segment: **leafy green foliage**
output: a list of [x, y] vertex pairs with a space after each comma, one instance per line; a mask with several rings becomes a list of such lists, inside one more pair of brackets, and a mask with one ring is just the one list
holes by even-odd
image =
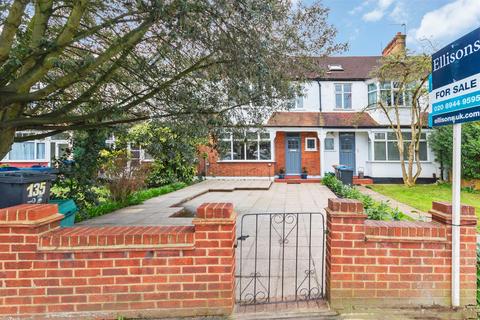
[[[60, 199], [73, 199], [79, 208], [80, 215], [84, 214], [86, 209], [91, 206], [97, 205], [101, 196], [100, 189], [101, 185], [97, 178], [102, 161], [100, 155], [100, 151], [106, 148], [105, 141], [107, 135], [105, 129], [93, 129], [84, 131], [76, 131], [72, 138], [73, 147], [69, 154], [58, 161], [59, 173], [58, 179], [54, 183], [52, 190], [53, 197]], [[76, 160], [72, 161], [67, 159], [70, 155]]]
[[295, 4], [291, 1], [265, 0], [221, 1], [217, 0], [129, 1], [108, 0], [74, 1], [56, 1], [28, 1], [8, 1], [0, 15], [0, 97], [0, 159], [8, 152], [13, 141], [26, 141], [39, 136], [36, 132], [27, 137], [15, 137], [15, 131], [31, 129], [41, 131], [42, 135], [71, 130], [95, 128], [155, 118], [183, 125], [185, 131], [200, 136], [212, 128], [248, 122], [259, 123], [271, 112], [288, 106], [287, 101], [300, 91], [299, 85], [291, 83], [292, 75], [301, 82], [309, 72], [319, 72], [319, 66], [310, 55], [329, 55], [343, 50], [347, 46], [335, 42], [336, 31], [328, 21], [328, 10], [319, 0], [307, 4]]
[[[462, 125], [462, 159], [461, 164], [462, 177], [466, 179], [480, 179], [480, 123], [476, 122]], [[452, 126], [442, 126], [434, 129], [429, 138], [430, 145], [436, 157], [436, 160], [444, 165], [448, 169], [452, 169], [452, 147], [453, 137]]]
[[151, 166], [149, 174], [146, 181], [149, 187], [160, 186], [181, 181], [191, 183], [195, 177], [197, 160], [196, 156], [197, 150], [197, 145], [201, 143], [207, 143], [202, 139], [193, 138], [189, 135], [174, 129], [169, 128], [158, 122], [150, 122], [137, 125], [130, 129], [126, 138], [130, 141], [139, 145], [155, 160]]
[[322, 181], [322, 183], [335, 193], [338, 197], [359, 200], [363, 203], [364, 209], [369, 219], [376, 220], [411, 220], [411, 218], [402, 213], [398, 208], [392, 208], [385, 202], [379, 202], [374, 200], [369, 196], [363, 194], [354, 187], [343, 185], [341, 181], [336, 178], [334, 174], [326, 174]]
[[86, 211], [86, 215], [76, 215], [76, 222], [79, 222], [88, 219], [103, 215], [128, 206], [136, 205], [140, 204], [149, 199], [155, 197], [175, 191], [183, 188], [188, 185], [185, 183], [179, 182], [157, 188], [153, 188], [137, 191], [129, 195], [126, 199], [118, 201], [109, 200], [96, 206], [89, 207]]

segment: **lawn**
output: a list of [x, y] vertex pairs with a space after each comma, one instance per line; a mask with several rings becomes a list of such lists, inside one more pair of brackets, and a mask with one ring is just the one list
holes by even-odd
[[[409, 188], [399, 184], [389, 185], [376, 184], [371, 186], [371, 189], [385, 195], [423, 211], [426, 212], [431, 209], [431, 205], [432, 201], [446, 201], [450, 202], [452, 197], [451, 192], [451, 185], [447, 184], [436, 184], [418, 185]], [[462, 204], [470, 205], [476, 207], [476, 213], [480, 218], [480, 192], [475, 192], [462, 190], [461, 195], [461, 200]]]

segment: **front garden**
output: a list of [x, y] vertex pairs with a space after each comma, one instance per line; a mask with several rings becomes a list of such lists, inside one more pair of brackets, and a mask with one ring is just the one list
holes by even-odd
[[[442, 201], [451, 202], [452, 198], [452, 194], [451, 185], [447, 183], [438, 183], [434, 184], [429, 184], [417, 185], [410, 187], [398, 184], [391, 184], [387, 185], [377, 184], [368, 187], [373, 190], [398, 201], [406, 204], [425, 212], [427, 212], [431, 209], [432, 201]], [[469, 188], [463, 188], [461, 194], [461, 203], [475, 207], [477, 216], [480, 216], [480, 191], [476, 191]]]
[[[128, 206], [140, 204], [149, 199], [178, 190], [196, 181], [196, 146], [199, 142], [189, 137], [183, 137], [172, 130], [160, 125], [151, 122], [137, 125], [131, 128], [116, 129], [114, 143], [107, 144], [108, 138], [113, 133], [104, 129], [95, 129], [75, 132], [71, 139], [72, 149], [61, 159], [57, 163], [59, 174], [51, 190], [51, 198], [60, 199], [73, 199], [79, 209], [74, 221], [78, 222], [103, 215]], [[138, 157], [138, 152], [149, 153], [148, 161], [143, 157]], [[132, 151], [132, 145], [139, 151]]]
[[352, 186], [345, 185], [332, 174], [328, 174], [323, 178], [322, 183], [325, 185], [340, 198], [344, 198], [360, 200], [363, 204], [365, 212], [368, 216], [369, 219], [376, 220], [413, 220], [409, 217], [396, 208], [391, 208], [388, 203], [376, 201], [369, 196], [363, 194], [354, 187]]

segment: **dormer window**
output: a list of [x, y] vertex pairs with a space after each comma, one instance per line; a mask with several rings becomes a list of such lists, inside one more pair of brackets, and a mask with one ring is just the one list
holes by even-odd
[[342, 66], [343, 65], [338, 64], [334, 64], [332, 65], [328, 65], [328, 70], [331, 71], [344, 71], [344, 70]]

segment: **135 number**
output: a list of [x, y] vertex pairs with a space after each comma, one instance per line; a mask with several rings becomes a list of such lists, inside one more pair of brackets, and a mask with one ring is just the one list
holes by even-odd
[[27, 188], [28, 193], [28, 197], [36, 197], [45, 194], [46, 190], [46, 182], [41, 182], [37, 183], [34, 183], [30, 184]]

